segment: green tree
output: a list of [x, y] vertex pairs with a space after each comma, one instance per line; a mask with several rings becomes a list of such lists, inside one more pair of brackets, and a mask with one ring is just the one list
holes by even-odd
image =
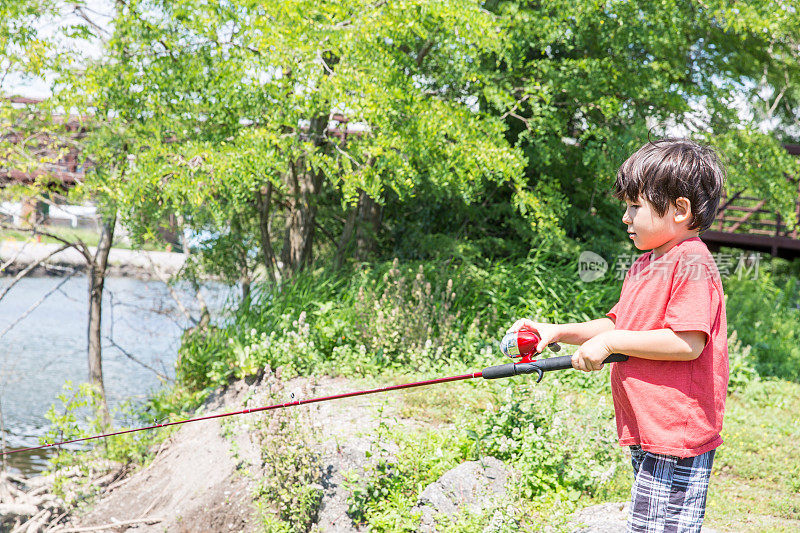
[[[798, 176], [798, 159], [789, 157], [778, 143], [792, 139], [785, 132], [797, 125], [800, 78], [800, 16], [790, 3], [771, 0], [748, 2], [665, 0], [642, 2], [583, 0], [489, 0], [484, 5], [498, 16], [504, 31], [502, 53], [487, 59], [486, 67], [495, 77], [494, 89], [483, 103], [507, 120], [510, 141], [525, 153], [528, 187], [545, 198], [565, 198], [565, 202], [547, 206], [569, 236], [577, 238], [620, 230], [618, 205], [607, 196], [618, 165], [649, 137], [663, 136], [671, 124], [720, 148], [729, 170], [728, 191], [747, 190], [766, 199], [790, 221], [793, 217], [796, 187], [784, 179], [784, 172]], [[776, 132], [760, 133], [757, 122], [766, 116], [773, 119]], [[753, 116], [740, 116], [741, 107], [750, 108]]]
[[387, 191], [403, 199], [416, 195], [422, 183], [469, 200], [481, 195], [487, 183], [515, 182], [521, 175], [522, 157], [505, 141], [502, 121], [476, 108], [485, 75], [479, 57], [500, 52], [496, 19], [475, 1], [329, 1], [208, 2], [148, 0], [119, 4], [104, 54], [69, 84], [103, 120], [123, 125], [136, 138], [134, 171], [129, 179], [108, 182], [124, 221], [143, 239], [155, 233], [155, 223], [174, 212], [186, 227], [206, 237], [202, 246], [207, 265], [231, 279], [250, 279], [254, 266], [253, 247], [270, 278], [286, 277], [312, 263], [316, 253], [341, 264], [348, 257], [362, 258], [371, 249]]
[[[80, 76], [81, 56], [75, 55], [65, 58], [58, 44], [60, 38], [83, 39], [90, 34], [81, 2], [71, 6], [46, 0], [24, 0], [0, 3], [0, 66], [3, 70], [0, 86], [4, 94], [0, 106], [0, 118], [3, 130], [0, 154], [5, 172], [0, 183], [0, 196], [30, 203], [51, 202], [53, 198], [71, 202], [91, 202], [96, 205], [99, 216], [100, 234], [97, 246], [92, 249], [79, 238], [65, 238], [48, 232], [35, 216], [28, 221], [28, 231], [49, 236], [78, 251], [86, 261], [89, 284], [87, 343], [89, 379], [101, 392], [104, 419], [108, 417], [102, 370], [102, 304], [107, 262], [113, 239], [118, 211], [103, 184], [113, 180], [123, 179], [128, 163], [127, 137], [118, 130], [116, 125], [97, 120], [92, 110], [74, 105], [79, 102], [69, 90], [68, 81]], [[42, 102], [13, 98], [13, 90], [27, 81], [50, 79], [56, 89], [52, 98]], [[57, 168], [65, 157], [77, 154], [85, 161], [85, 180], [68, 184]], [[61, 24], [60, 31], [48, 34], [42, 29], [49, 22]], [[68, 20], [77, 14], [79, 19]]]

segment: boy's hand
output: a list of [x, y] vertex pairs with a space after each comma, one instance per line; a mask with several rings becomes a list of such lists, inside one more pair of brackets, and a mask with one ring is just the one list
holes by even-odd
[[612, 353], [609, 347], [605, 341], [605, 336], [601, 333], [588, 340], [579, 347], [572, 357], [572, 364], [573, 368], [587, 372], [601, 370], [604, 366], [603, 361]]
[[506, 334], [518, 331], [523, 328], [535, 332], [541, 339], [536, 348], [537, 353], [541, 353], [547, 346], [560, 340], [560, 331], [557, 324], [540, 323], [534, 322], [528, 319], [518, 319], [508, 330]]

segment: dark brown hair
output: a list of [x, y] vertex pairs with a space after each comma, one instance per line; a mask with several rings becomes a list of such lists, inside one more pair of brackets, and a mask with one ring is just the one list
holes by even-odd
[[709, 228], [715, 219], [724, 184], [725, 170], [716, 153], [713, 149], [688, 139], [674, 138], [668, 138], [657, 141], [648, 142], [626, 160], [618, 170], [613, 192], [615, 199], [633, 201], [642, 196], [652, 205], [658, 216], [664, 216], [670, 205], [676, 205], [676, 200], [680, 197], [686, 197], [690, 201], [693, 218], [687, 229], [698, 229], [702, 232]]

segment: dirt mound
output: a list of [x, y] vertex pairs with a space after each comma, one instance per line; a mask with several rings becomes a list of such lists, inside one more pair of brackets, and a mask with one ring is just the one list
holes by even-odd
[[[145, 468], [108, 490], [89, 512], [75, 519], [68, 527], [86, 527], [126, 523], [135, 531], [225, 531], [215, 526], [226, 520], [231, 524], [233, 530], [248, 531], [246, 526], [253, 511], [247, 482], [236, 475], [236, 464], [230, 455], [230, 443], [222, 436], [220, 420], [187, 423], [163, 445], [151, 463]], [[246, 385], [238, 382], [219, 396], [213, 398], [205, 405], [213, 412], [222, 412], [240, 404]]]
[[[268, 423], [277, 411], [188, 423], [164, 443], [151, 464], [108, 489], [88, 512], [71, 520], [65, 530], [103, 526], [109, 530], [146, 532], [255, 531], [262, 528], [254, 500], [262, 465], [262, 450], [254, 429], [259, 421]], [[367, 462], [366, 453], [370, 446], [369, 434], [377, 427], [381, 418], [393, 415], [392, 395], [379, 395], [340, 400], [290, 408], [304, 411], [316, 438], [313, 444], [322, 464], [321, 501], [316, 519], [318, 530], [340, 532], [361, 531], [346, 514], [348, 493], [343, 486], [345, 472], [360, 472]], [[282, 398], [274, 398], [266, 378], [254, 383], [237, 382], [206, 401], [202, 414], [220, 413], [276, 402], [347, 392], [358, 388], [358, 384], [341, 378], [326, 378], [315, 382], [305, 378], [293, 380], [280, 386]]]

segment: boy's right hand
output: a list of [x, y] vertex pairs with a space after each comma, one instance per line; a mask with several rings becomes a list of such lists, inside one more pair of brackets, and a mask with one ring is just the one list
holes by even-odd
[[557, 350], [561, 348], [554, 343], [560, 340], [560, 331], [557, 324], [539, 323], [524, 318], [516, 321], [508, 330], [506, 334], [518, 331], [524, 328], [534, 332], [540, 337], [540, 341], [537, 345], [536, 350], [539, 354], [549, 345], [554, 344], [551, 349]]

